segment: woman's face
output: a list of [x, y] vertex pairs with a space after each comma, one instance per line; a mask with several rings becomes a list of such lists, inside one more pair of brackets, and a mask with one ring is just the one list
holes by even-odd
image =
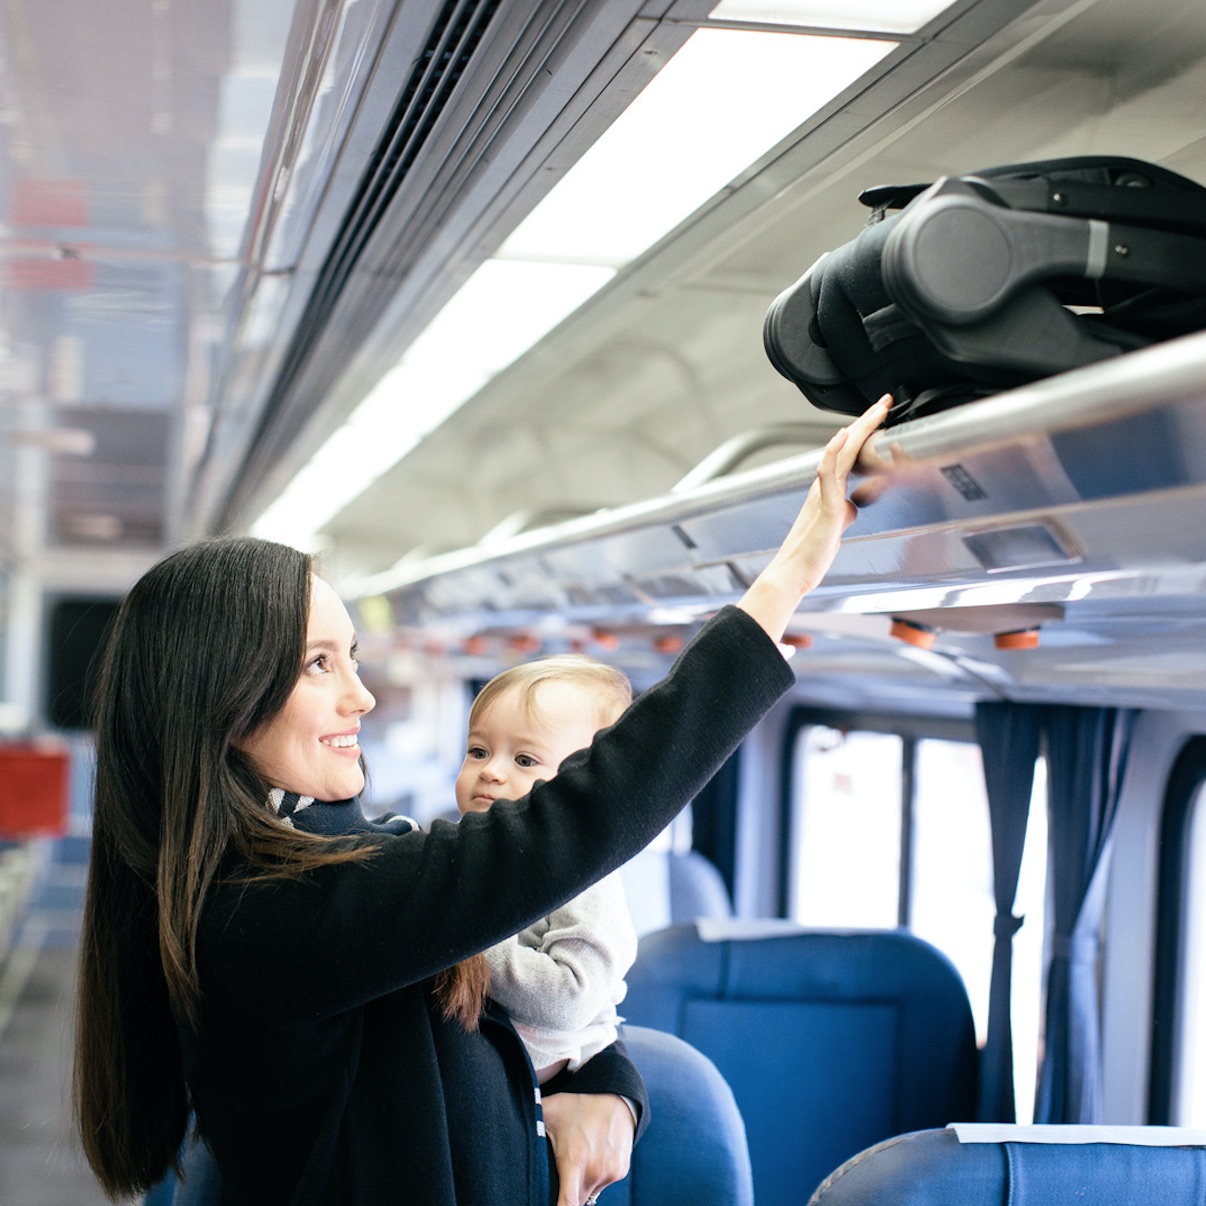
[[365, 787], [358, 738], [361, 717], [375, 706], [375, 700], [359, 680], [355, 635], [349, 615], [331, 586], [321, 579], [313, 577], [303, 670], [283, 710], [239, 745], [271, 786], [326, 801], [343, 800], [357, 795]]

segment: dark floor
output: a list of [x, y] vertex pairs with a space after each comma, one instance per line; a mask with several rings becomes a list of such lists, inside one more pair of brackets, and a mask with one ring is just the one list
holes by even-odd
[[17, 934], [16, 944], [0, 966], [0, 1206], [103, 1206], [108, 1201], [87, 1169], [70, 1123], [70, 1073], [76, 969], [76, 944], [87, 845], [76, 839], [65, 839], [45, 848], [35, 890]]

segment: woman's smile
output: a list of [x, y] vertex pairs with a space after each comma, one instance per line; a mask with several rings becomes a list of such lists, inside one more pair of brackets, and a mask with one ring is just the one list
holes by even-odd
[[359, 753], [358, 731], [353, 733], [338, 734], [320, 738], [320, 743], [338, 751]]

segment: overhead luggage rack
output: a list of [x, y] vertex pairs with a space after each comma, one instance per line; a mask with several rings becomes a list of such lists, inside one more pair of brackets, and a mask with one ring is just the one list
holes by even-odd
[[[1014, 599], [1057, 602], [1086, 596], [1183, 593], [1206, 568], [1206, 533], [1195, 519], [1206, 493], [1206, 337], [1199, 334], [907, 424], [876, 437], [874, 450], [888, 462], [878, 500], [862, 509], [826, 582], [804, 601], [803, 612], [888, 610], [909, 603], [912, 609]], [[736, 597], [764, 564], [786, 531], [820, 462], [818, 450], [632, 506], [601, 512], [494, 543], [407, 564], [367, 585], [365, 593], [383, 594], [402, 625], [523, 624], [547, 614], [592, 621], [638, 615], [664, 605], [706, 611]], [[890, 577], [892, 598], [876, 599]]]
[[[1206, 593], [1206, 373], [1206, 334], [1198, 333], [898, 426], [875, 437], [871, 454], [888, 465], [875, 477], [876, 500], [862, 507], [825, 582], [804, 599], [791, 630], [805, 647], [793, 662], [818, 691], [847, 672], [880, 674], [880, 695], [921, 676], [944, 691], [1025, 699], [1056, 691], [1068, 701], [1094, 702], [1109, 694], [1137, 707], [1176, 694], [1187, 706], [1205, 698]], [[736, 599], [769, 559], [795, 516], [820, 462], [819, 449], [646, 501], [522, 533], [509, 540], [406, 562], [355, 589], [361, 631], [387, 629], [410, 648], [506, 647], [507, 634], [523, 633], [550, 652], [594, 631], [637, 634], [613, 656], [651, 648], [650, 627], [684, 636], [705, 615]], [[891, 637], [893, 618], [926, 612], [938, 635], [933, 649], [914, 648]], [[1063, 618], [1045, 623], [1038, 643], [995, 642], [996, 633], [1020, 628], [1007, 615], [1037, 609]], [[1007, 619], [991, 632], [971, 613], [977, 607]]]

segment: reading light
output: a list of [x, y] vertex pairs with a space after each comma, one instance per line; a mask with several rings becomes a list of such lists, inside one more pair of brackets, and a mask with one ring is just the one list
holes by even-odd
[[1016, 650], [1037, 648], [1040, 643], [1040, 633], [1038, 628], [999, 633], [994, 635], [994, 645], [999, 650]]
[[937, 630], [931, 626], [920, 624], [898, 617], [893, 617], [890, 629], [890, 635], [908, 644], [927, 651], [932, 648], [936, 642], [937, 636]]
[[806, 649], [811, 648], [814, 642], [812, 635], [805, 633], [789, 633], [784, 634], [780, 639], [780, 643], [794, 649]]

